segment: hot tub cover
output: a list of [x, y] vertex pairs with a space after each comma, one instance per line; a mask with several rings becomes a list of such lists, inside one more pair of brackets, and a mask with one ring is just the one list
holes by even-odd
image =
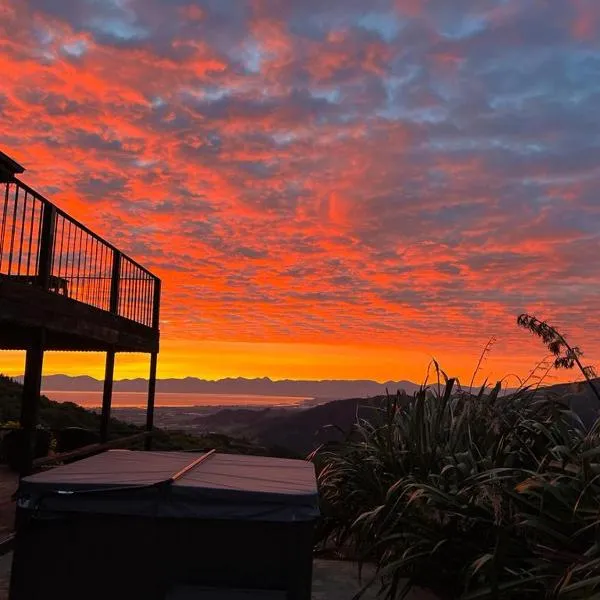
[[17, 494], [17, 501], [20, 507], [38, 511], [40, 515], [55, 512], [78, 512], [175, 518], [264, 520], [285, 522], [314, 520], [318, 515], [318, 499], [314, 466], [307, 461], [264, 457], [220, 454], [214, 453], [175, 481], [170, 481], [171, 477], [202, 456], [202, 453], [113, 450], [83, 460], [33, 475], [22, 479]]

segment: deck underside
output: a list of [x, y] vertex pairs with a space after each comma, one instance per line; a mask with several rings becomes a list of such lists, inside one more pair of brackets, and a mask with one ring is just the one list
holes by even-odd
[[45, 290], [33, 285], [0, 279], [0, 349], [9, 350], [27, 349], [42, 327], [46, 332], [45, 349], [64, 351], [104, 351], [152, 353], [158, 352], [159, 344], [159, 334], [157, 330], [66, 297], [60, 294]]

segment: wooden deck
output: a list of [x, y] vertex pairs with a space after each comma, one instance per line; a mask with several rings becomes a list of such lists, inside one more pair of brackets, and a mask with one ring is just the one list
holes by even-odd
[[158, 351], [159, 339], [158, 330], [67, 297], [29, 284], [7, 280], [0, 275], [0, 349], [22, 349], [27, 347], [30, 332], [34, 333], [43, 327], [46, 332], [45, 350], [82, 351], [106, 351], [111, 349], [117, 352], [137, 352], [150, 353]]
[[98, 235], [18, 178], [25, 168], [0, 151], [0, 349], [29, 349], [33, 332], [46, 331], [44, 350], [76, 350], [157, 353], [159, 336], [160, 279], [111, 243]]
[[[159, 335], [161, 280], [147, 269], [16, 177], [25, 169], [14, 160], [0, 151], [0, 350], [26, 350], [20, 425], [23, 430], [21, 472], [29, 475], [33, 466], [33, 442], [37, 424], [44, 355], [45, 351], [93, 351], [106, 353], [105, 373], [100, 432], [101, 442], [108, 441], [115, 355], [121, 351], [150, 354], [150, 365], [146, 427], [152, 432]], [[149, 436], [146, 440], [148, 450], [152, 441]]]

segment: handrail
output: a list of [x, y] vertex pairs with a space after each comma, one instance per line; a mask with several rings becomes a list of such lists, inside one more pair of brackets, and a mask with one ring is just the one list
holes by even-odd
[[94, 232], [86, 226], [66, 212], [44, 196], [19, 179], [15, 177], [13, 183], [17, 183], [19, 186], [45, 204], [51, 205], [57, 214], [70, 221], [89, 235], [93, 237], [98, 241], [112, 250], [119, 253], [130, 261], [139, 269], [143, 271], [149, 276], [156, 277], [153, 273], [138, 263], [137, 261], [121, 251], [109, 241]]

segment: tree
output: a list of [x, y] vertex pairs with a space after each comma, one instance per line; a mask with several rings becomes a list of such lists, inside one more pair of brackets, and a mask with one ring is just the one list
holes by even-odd
[[564, 336], [554, 327], [532, 315], [524, 313], [517, 318], [517, 322], [519, 326], [529, 331], [540, 338], [554, 357], [554, 364], [555, 368], [572, 369], [577, 366], [583, 375], [593, 393], [600, 403], [600, 393], [591, 378], [597, 377], [593, 366], [584, 366], [580, 360], [584, 353], [576, 346], [570, 346]]

